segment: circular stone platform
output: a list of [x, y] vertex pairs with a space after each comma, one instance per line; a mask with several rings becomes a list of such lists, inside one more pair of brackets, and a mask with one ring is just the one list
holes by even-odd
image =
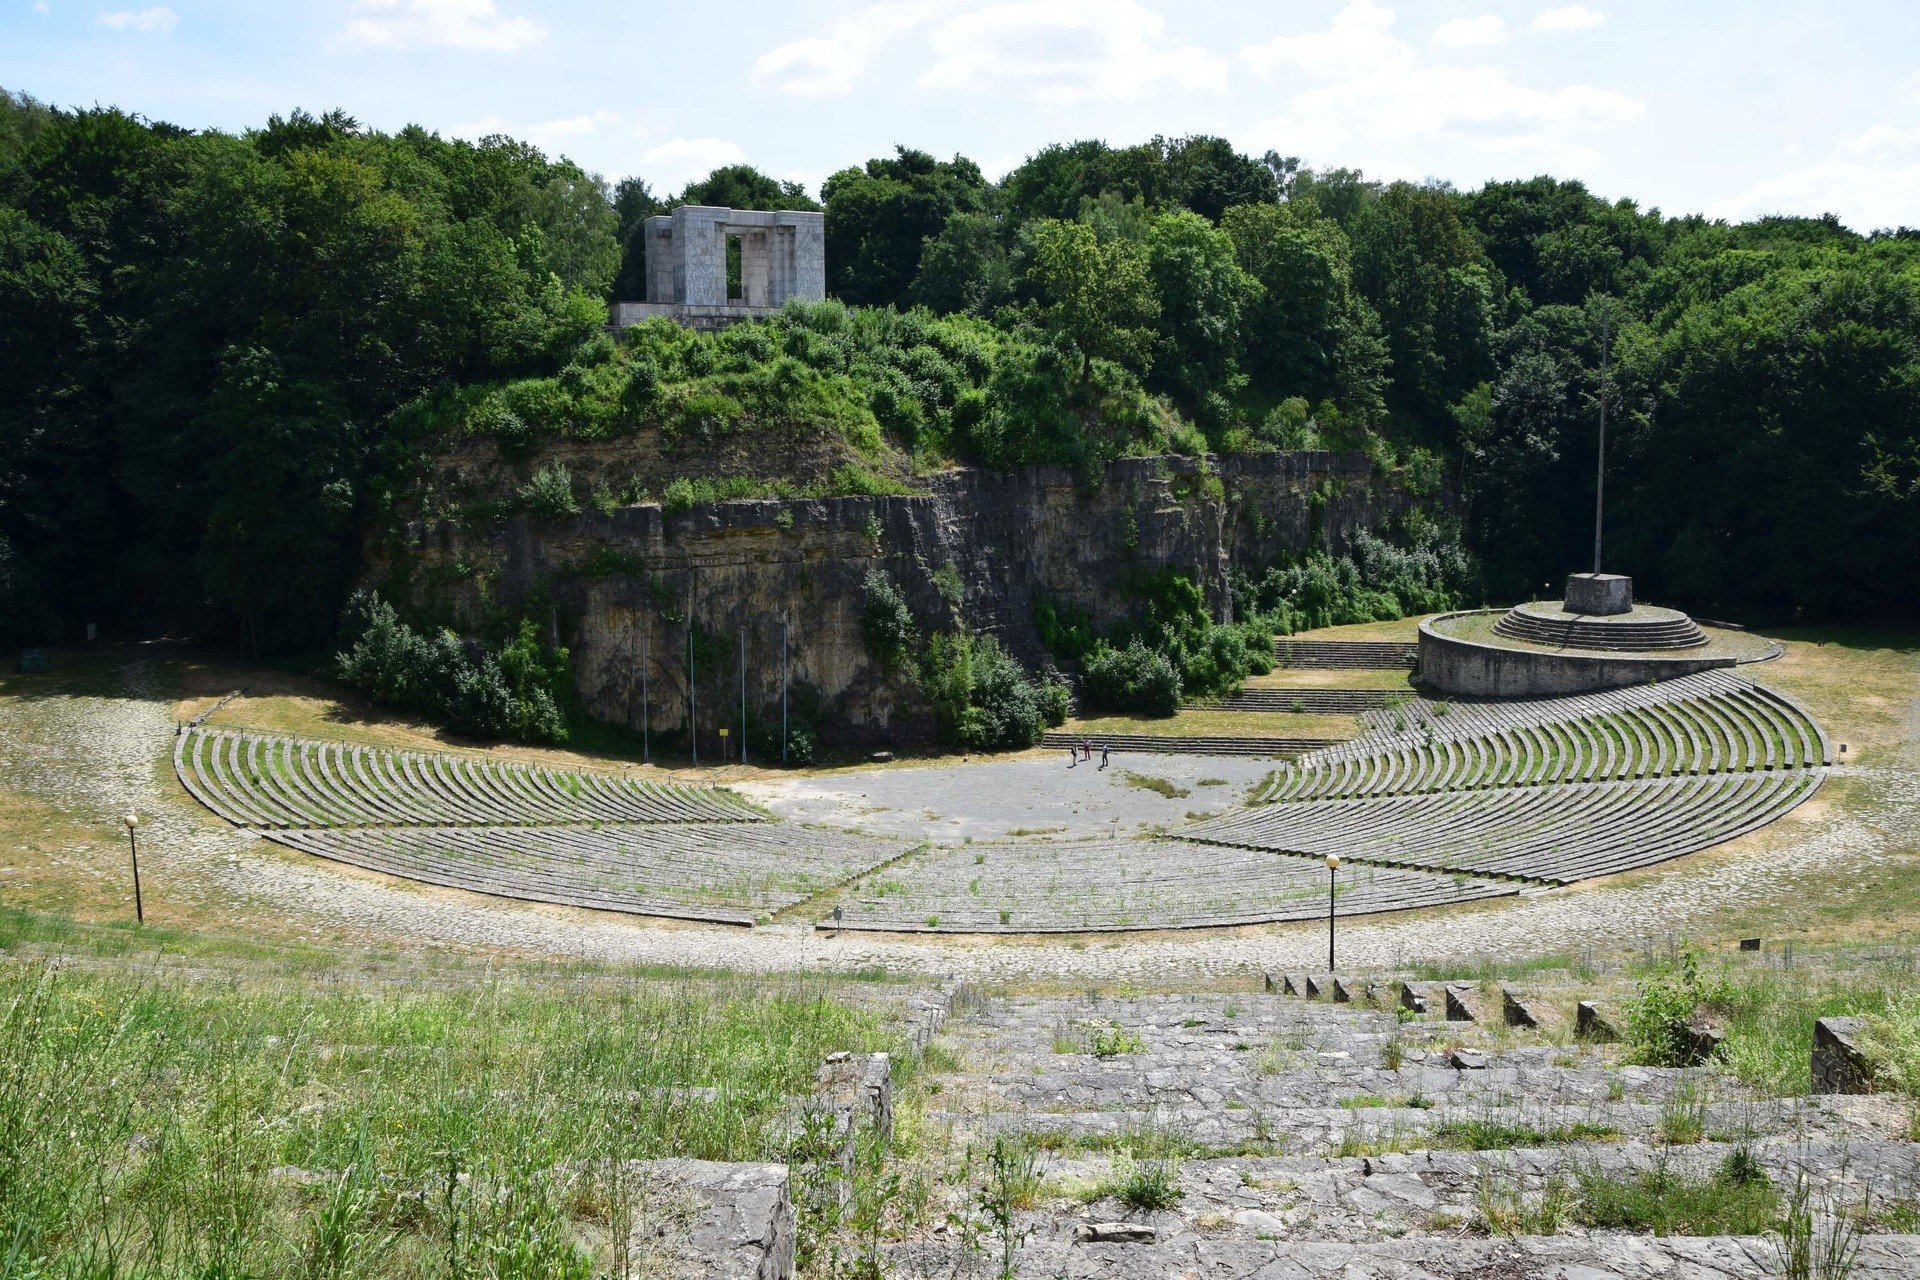
[[1512, 607], [1493, 627], [1501, 636], [1557, 647], [1623, 652], [1643, 652], [1692, 649], [1707, 645], [1708, 637], [1685, 612], [1638, 603], [1623, 613], [1599, 614], [1574, 612], [1563, 601], [1532, 601]]

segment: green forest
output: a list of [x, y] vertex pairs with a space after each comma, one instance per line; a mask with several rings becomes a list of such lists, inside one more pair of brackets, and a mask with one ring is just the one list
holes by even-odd
[[[633, 178], [614, 184], [511, 138], [453, 141], [419, 128], [378, 133], [340, 112], [278, 116], [243, 134], [187, 130], [110, 109], [58, 110], [0, 94], [0, 625], [8, 642], [62, 642], [93, 620], [115, 635], [192, 635], [257, 651], [315, 651], [331, 638], [359, 575], [364, 538], [408, 491], [420, 458], [453, 433], [492, 435], [507, 454], [551, 437], [611, 438], [644, 424], [692, 441], [743, 431], [834, 434], [857, 459], [808, 491], [882, 492], [933, 466], [1051, 461], [1084, 469], [1127, 453], [1358, 449], [1428, 495], [1433, 520], [1476, 559], [1489, 600], [1537, 595], [1590, 557], [1595, 426], [1607, 360], [1609, 567], [1638, 575], [1641, 594], [1718, 618], [1886, 618], [1920, 613], [1920, 231], [1854, 232], [1832, 218], [1718, 222], [1646, 209], [1546, 176], [1462, 190], [1242, 154], [1210, 137], [1052, 145], [994, 183], [972, 162], [903, 148], [834, 173], [818, 195], [736, 165], [670, 195]], [[653, 322], [610, 336], [606, 303], [640, 297], [642, 221], [679, 202], [826, 211], [829, 301], [708, 336]], [[554, 515], [621, 494], [578, 494], [551, 469], [530, 480], [523, 500]], [[692, 473], [659, 498], [682, 503], [731, 492]]]

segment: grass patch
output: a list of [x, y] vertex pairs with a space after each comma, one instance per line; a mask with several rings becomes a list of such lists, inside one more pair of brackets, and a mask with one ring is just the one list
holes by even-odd
[[1762, 1235], [1777, 1223], [1781, 1196], [1749, 1152], [1742, 1148], [1732, 1151], [1719, 1166], [1704, 1172], [1688, 1172], [1663, 1156], [1646, 1169], [1625, 1173], [1607, 1173], [1591, 1167], [1577, 1172], [1575, 1220], [1591, 1228], [1643, 1232], [1659, 1236]]
[[1348, 739], [1361, 732], [1358, 717], [1350, 715], [1316, 715], [1307, 713], [1184, 709], [1169, 717], [1106, 716], [1066, 722], [1061, 731], [1093, 739], [1097, 751], [1101, 735], [1135, 734], [1154, 736], [1214, 736]]
[[[624, 1161], [670, 1155], [725, 1160], [785, 1160], [795, 1139], [785, 1113], [828, 1051], [887, 1047], [877, 1014], [854, 1010], [824, 981], [495, 977], [452, 984], [337, 982], [309, 972], [238, 969], [196, 978], [154, 964], [154, 930], [137, 940], [149, 964], [64, 969], [15, 961], [0, 970], [0, 1112], [8, 1139], [0, 1148], [0, 1206], [13, 1255], [50, 1274], [298, 1275], [313, 1257], [354, 1258], [353, 1274], [494, 1273], [498, 1259], [521, 1258], [523, 1275], [584, 1276], [613, 1268], [639, 1194]], [[52, 926], [14, 931], [56, 938]]]
[[1448, 1120], [1434, 1127], [1431, 1134], [1434, 1148], [1461, 1150], [1499, 1150], [1558, 1146], [1581, 1142], [1608, 1141], [1618, 1138], [1620, 1131], [1614, 1126], [1583, 1121], [1543, 1129], [1524, 1123], [1477, 1118], [1461, 1120]]
[[1190, 790], [1179, 786], [1169, 780], [1155, 776], [1142, 774], [1128, 770], [1121, 770], [1119, 776], [1122, 782], [1127, 786], [1150, 791], [1169, 799], [1186, 798], [1191, 794]]

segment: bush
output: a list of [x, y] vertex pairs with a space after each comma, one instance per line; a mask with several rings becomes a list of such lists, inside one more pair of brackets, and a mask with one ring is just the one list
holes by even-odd
[[883, 569], [876, 567], [869, 570], [864, 580], [865, 599], [860, 617], [863, 634], [869, 654], [882, 666], [889, 669], [897, 666], [908, 651], [916, 635], [914, 619], [904, 597]]
[[1237, 617], [1262, 620], [1270, 630], [1288, 634], [1322, 627], [1388, 620], [1462, 607], [1479, 589], [1478, 569], [1453, 534], [1416, 512], [1402, 519], [1402, 545], [1363, 530], [1353, 535], [1346, 553], [1337, 557], [1316, 548], [1292, 561], [1273, 565], [1258, 579], [1236, 573], [1232, 587]]
[[581, 508], [573, 492], [570, 471], [564, 464], [555, 463], [537, 470], [529, 481], [518, 492], [523, 506], [537, 515], [555, 519], [577, 515]]
[[1178, 710], [1181, 693], [1181, 678], [1166, 654], [1149, 648], [1136, 637], [1125, 648], [1114, 648], [1102, 642], [1087, 656], [1082, 669], [1082, 693], [1090, 709], [1158, 716], [1171, 716]]
[[1689, 948], [1682, 950], [1678, 965], [1657, 967], [1642, 983], [1626, 1010], [1626, 1037], [1630, 1046], [1630, 1060], [1640, 1065], [1674, 1067], [1697, 1065], [1697, 1051], [1688, 1027], [1698, 1008], [1715, 1000], [1723, 987], [1720, 982], [1701, 973], [1698, 953]]
[[563, 706], [570, 685], [568, 651], [543, 645], [534, 622], [521, 620], [511, 639], [495, 653], [445, 630], [427, 637], [400, 620], [394, 609], [377, 595], [360, 591], [350, 601], [342, 630], [352, 638], [347, 648], [334, 655], [335, 676], [380, 704], [427, 713], [460, 733], [479, 738], [510, 738], [532, 742], [563, 743], [569, 738]]
[[1065, 720], [1065, 689], [1030, 678], [992, 636], [976, 638], [960, 633], [934, 635], [921, 659], [921, 682], [943, 739], [968, 751], [1036, 746], [1046, 725]]

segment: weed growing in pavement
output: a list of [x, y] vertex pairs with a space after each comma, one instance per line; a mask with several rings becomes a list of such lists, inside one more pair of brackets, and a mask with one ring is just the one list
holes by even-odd
[[1662, 1151], [1646, 1169], [1609, 1173], [1591, 1165], [1575, 1174], [1579, 1201], [1573, 1216], [1581, 1224], [1600, 1229], [1646, 1231], [1656, 1235], [1757, 1235], [1775, 1227], [1780, 1198], [1777, 1190], [1749, 1154], [1736, 1149], [1716, 1168], [1695, 1173], [1674, 1162]]

